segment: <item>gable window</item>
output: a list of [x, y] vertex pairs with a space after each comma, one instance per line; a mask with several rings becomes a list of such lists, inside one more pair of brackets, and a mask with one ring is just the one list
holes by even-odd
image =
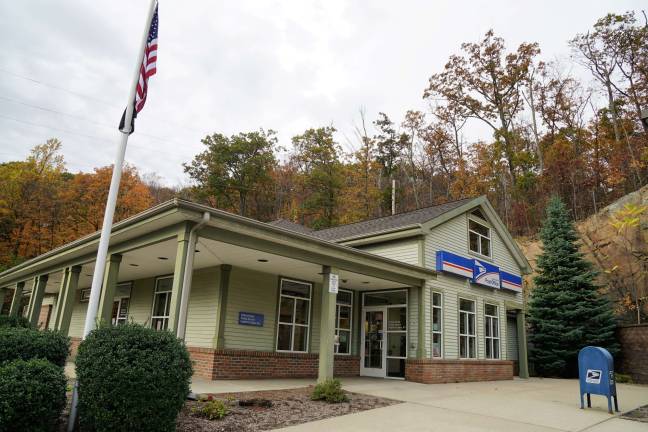
[[170, 311], [170, 306], [172, 290], [173, 278], [174, 277], [170, 276], [166, 277], [157, 278], [155, 284], [153, 307], [151, 318], [151, 325], [154, 330], [166, 330], [168, 326]]
[[308, 352], [308, 338], [310, 322], [310, 307], [312, 291], [312, 284], [286, 279], [282, 279], [280, 285], [280, 294], [277, 336], [277, 351], [304, 352]]
[[468, 219], [469, 229], [469, 247], [471, 251], [484, 256], [491, 257], [491, 247], [490, 228], [470, 218]]
[[336, 326], [335, 333], [336, 337], [335, 354], [350, 354], [351, 344], [351, 339], [353, 296], [352, 292], [344, 290], [340, 290], [337, 295], [336, 306]]
[[500, 359], [500, 342], [499, 327], [498, 306], [490, 304], [485, 304], [485, 318], [484, 322], [485, 326], [485, 336], [486, 358], [489, 359]]
[[433, 291], [432, 296], [432, 356], [436, 358], [442, 357], [442, 294]]
[[459, 337], [460, 358], [476, 358], [476, 308], [475, 301], [464, 299], [459, 299], [459, 318], [460, 322]]

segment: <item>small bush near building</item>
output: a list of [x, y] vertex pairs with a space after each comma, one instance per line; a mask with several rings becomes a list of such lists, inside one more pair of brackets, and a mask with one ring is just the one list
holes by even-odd
[[66, 402], [66, 380], [63, 369], [43, 359], [15, 360], [0, 366], [0, 431], [26, 431], [37, 432], [58, 430], [59, 419]]
[[30, 328], [32, 327], [28, 319], [24, 317], [18, 316], [0, 315], [0, 327], [13, 327]]
[[198, 416], [206, 418], [210, 420], [219, 420], [225, 417], [229, 413], [229, 409], [225, 402], [221, 400], [212, 400], [207, 402], [195, 408], [191, 411]]
[[615, 373], [615, 379], [617, 383], [622, 383], [633, 384], [634, 382], [631, 376], [627, 374], [617, 373]]
[[341, 387], [341, 382], [337, 379], [330, 379], [316, 385], [312, 393], [311, 398], [313, 400], [323, 400], [329, 403], [336, 403], [347, 402], [349, 399]]
[[20, 359], [25, 360], [36, 359], [38, 358], [47, 360], [56, 365], [62, 367], [65, 365], [69, 350], [69, 338], [59, 332], [49, 331], [40, 331], [32, 328], [10, 327], [0, 327], [0, 365], [4, 362]]
[[102, 326], [95, 330], [80, 344], [76, 361], [76, 368], [79, 390], [79, 413], [82, 430], [103, 431], [127, 430], [138, 431], [174, 431], [177, 415], [185, 403], [192, 374], [192, 367], [188, 352], [182, 343], [170, 332], [153, 330], [137, 324], [130, 323], [118, 326]]

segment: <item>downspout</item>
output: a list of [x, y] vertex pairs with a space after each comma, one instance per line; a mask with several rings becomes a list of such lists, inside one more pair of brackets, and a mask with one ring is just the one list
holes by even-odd
[[180, 339], [184, 340], [186, 329], [186, 325], [188, 313], [188, 303], [192, 281], [194, 257], [197, 240], [197, 232], [200, 229], [210, 221], [210, 212], [204, 212], [201, 222], [196, 225], [190, 230], [189, 239], [188, 252], [186, 256], [182, 286], [180, 307], [178, 319], [177, 336]]

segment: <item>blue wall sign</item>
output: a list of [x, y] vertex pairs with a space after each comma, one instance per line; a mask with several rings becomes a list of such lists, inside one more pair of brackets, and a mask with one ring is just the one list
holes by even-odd
[[487, 286], [493, 288], [499, 289], [501, 287], [499, 267], [479, 260], [475, 259], [474, 264], [472, 280], [473, 283]]
[[579, 377], [581, 404], [581, 410], [584, 406], [583, 396], [587, 393], [587, 405], [591, 408], [591, 394], [597, 394], [606, 396], [608, 400], [608, 411], [612, 414], [612, 403], [611, 399], [614, 398], [614, 405], [617, 412], [619, 411], [616, 389], [614, 371], [614, 364], [612, 356], [606, 349], [598, 347], [589, 346], [580, 350], [578, 357], [579, 371]]
[[445, 251], [436, 251], [436, 270], [440, 272], [449, 273], [465, 277], [470, 279], [472, 283], [486, 286], [497, 289], [505, 289], [517, 292], [522, 292], [522, 280], [521, 276], [502, 271], [497, 266], [484, 261], [472, 258], [467, 258]]
[[264, 315], [256, 313], [248, 312], [239, 312], [239, 318], [238, 322], [240, 325], [244, 325], [262, 327], [264, 323]]

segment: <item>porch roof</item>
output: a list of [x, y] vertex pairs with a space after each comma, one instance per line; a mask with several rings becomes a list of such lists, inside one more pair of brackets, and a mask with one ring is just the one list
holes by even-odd
[[[181, 199], [173, 199], [112, 225], [109, 253], [122, 253], [167, 240], [176, 236], [182, 224], [199, 222], [206, 211], [212, 219], [200, 232], [199, 236], [242, 247], [322, 265], [327, 265], [408, 285], [418, 285], [437, 274], [433, 270], [393, 260], [291, 230]], [[53, 273], [67, 266], [88, 264], [94, 262], [100, 234], [96, 232], [66, 244], [0, 273], [0, 287], [27, 280], [35, 275]]]

